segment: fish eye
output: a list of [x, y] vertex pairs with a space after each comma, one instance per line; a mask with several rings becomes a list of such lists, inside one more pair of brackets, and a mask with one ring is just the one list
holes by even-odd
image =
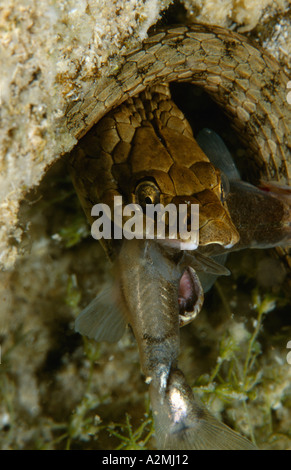
[[230, 189], [230, 185], [229, 180], [225, 173], [221, 171], [221, 200], [223, 203], [226, 199], [229, 193]]
[[144, 180], [138, 184], [135, 191], [136, 201], [143, 209], [148, 204], [156, 204], [160, 202], [160, 191], [156, 184], [152, 181], [146, 181]]

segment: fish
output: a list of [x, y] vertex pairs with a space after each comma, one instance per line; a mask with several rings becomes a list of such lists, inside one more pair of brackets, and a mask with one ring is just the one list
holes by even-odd
[[[213, 165], [220, 170], [223, 176], [222, 180], [227, 188], [225, 192], [226, 204], [232, 220], [239, 234], [239, 242], [227, 250], [216, 245], [212, 253], [218, 254], [252, 248], [262, 249], [273, 248], [277, 246], [286, 247], [291, 245], [291, 188], [274, 181], [266, 182], [261, 180], [258, 187], [243, 180], [226, 145], [220, 136], [213, 129], [204, 128], [196, 136], [197, 143], [206, 154]], [[209, 255], [210, 251], [205, 249], [204, 253]]]
[[[134, 239], [123, 241], [122, 245], [113, 270], [114, 274], [113, 286], [107, 286], [79, 316], [76, 321], [75, 329], [80, 333], [96, 340], [112, 342], [117, 341], [124, 333], [126, 324], [130, 324], [138, 346], [142, 372], [148, 385], [155, 428], [157, 448], [161, 450], [188, 449], [256, 449], [252, 443], [212, 416], [193, 393], [178, 365], [178, 357], [180, 350], [180, 327], [187, 315], [197, 309], [197, 313], [201, 308], [201, 297], [203, 290], [196, 272], [189, 264], [193, 263], [197, 268], [204, 256], [198, 256], [198, 261], [192, 260], [186, 253], [178, 253], [178, 261], [176, 250], [171, 250], [155, 240]], [[227, 273], [227, 269], [217, 263], [209, 261], [208, 270], [215, 274], [222, 272]]]

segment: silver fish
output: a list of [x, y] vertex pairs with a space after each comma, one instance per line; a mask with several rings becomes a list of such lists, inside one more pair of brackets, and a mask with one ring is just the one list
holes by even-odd
[[[256, 449], [250, 442], [213, 417], [194, 396], [183, 374], [178, 368], [179, 340], [179, 329], [182, 319], [192, 314], [195, 309], [200, 310], [202, 288], [196, 273], [189, 263], [193, 263], [197, 267], [202, 258], [197, 260], [181, 253], [177, 263], [177, 253], [167, 250], [158, 242], [151, 240], [124, 240], [115, 267], [115, 306], [108, 310], [109, 296], [112, 304], [112, 287], [105, 290], [80, 314], [76, 321], [76, 330], [96, 340], [116, 341], [123, 334], [126, 323], [130, 324], [138, 345], [142, 371], [149, 386], [152, 410], [155, 422], [157, 445], [158, 449]], [[218, 265], [209, 261], [209, 271], [220, 272]], [[223, 273], [225, 268], [221, 267]]]

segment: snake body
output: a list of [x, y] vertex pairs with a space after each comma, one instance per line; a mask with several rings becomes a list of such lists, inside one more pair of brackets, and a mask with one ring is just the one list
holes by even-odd
[[291, 167], [291, 112], [287, 100], [287, 84], [289, 79], [278, 62], [267, 53], [253, 45], [243, 36], [217, 26], [196, 24], [189, 26], [182, 26], [165, 29], [157, 32], [120, 58], [120, 63], [115, 72], [94, 84], [84, 100], [79, 102], [67, 112], [68, 125], [78, 139], [113, 108], [132, 97], [137, 95], [148, 87], [159, 83], [182, 82], [189, 82], [201, 87], [213, 98], [229, 117], [241, 140], [252, 154], [253, 166], [258, 168], [261, 174], [267, 179], [283, 180], [287, 184], [290, 179]]

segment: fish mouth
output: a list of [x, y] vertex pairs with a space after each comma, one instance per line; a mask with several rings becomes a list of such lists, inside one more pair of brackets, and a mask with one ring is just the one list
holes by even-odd
[[184, 326], [193, 320], [197, 316], [201, 309], [203, 304], [204, 298], [204, 293], [199, 278], [193, 268], [189, 266], [184, 271], [181, 277], [179, 285], [178, 303], [179, 307], [179, 313], [180, 327]]

